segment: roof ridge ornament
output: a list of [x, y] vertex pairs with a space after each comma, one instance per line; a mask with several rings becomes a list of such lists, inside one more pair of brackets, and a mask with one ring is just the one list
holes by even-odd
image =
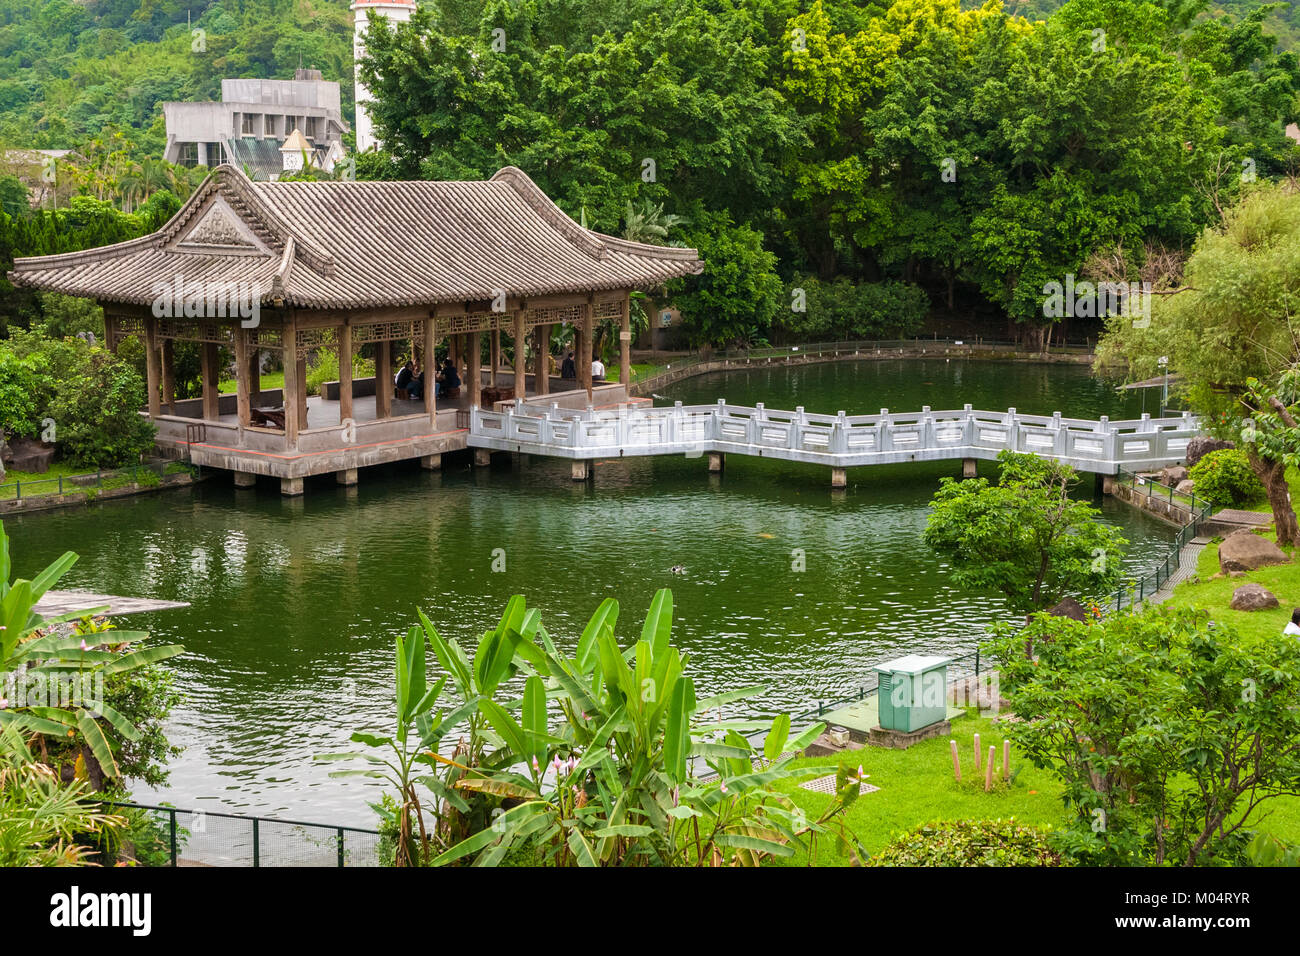
[[501, 182], [511, 187], [517, 195], [583, 252], [595, 259], [602, 261], [608, 258], [609, 251], [604, 238], [577, 223], [547, 196], [524, 171], [514, 166], [505, 166], [492, 176], [490, 182]]

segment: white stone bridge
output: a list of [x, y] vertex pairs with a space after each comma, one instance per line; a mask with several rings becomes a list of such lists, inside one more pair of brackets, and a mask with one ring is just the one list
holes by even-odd
[[892, 413], [883, 408], [878, 415], [813, 414], [800, 407], [792, 411], [729, 405], [721, 400], [715, 405], [657, 407], [630, 405], [581, 411], [531, 403], [496, 411], [473, 408], [469, 415], [468, 446], [485, 451], [508, 451], [571, 459], [574, 479], [585, 479], [592, 459], [658, 455], [710, 456], [710, 470], [720, 470], [726, 453], [802, 462], [832, 467], [832, 486], [843, 487], [846, 468], [879, 464], [961, 459], [967, 475], [973, 475], [976, 460], [993, 460], [1004, 450], [1031, 453], [1065, 462], [1080, 471], [1103, 475], [1161, 467], [1183, 460], [1188, 441], [1198, 433], [1198, 422], [1189, 413], [1177, 418], [1122, 420], [1091, 420], [1019, 414], [1014, 408], [1001, 412], [975, 410], [969, 405], [958, 411], [935, 411], [926, 405], [920, 412]]

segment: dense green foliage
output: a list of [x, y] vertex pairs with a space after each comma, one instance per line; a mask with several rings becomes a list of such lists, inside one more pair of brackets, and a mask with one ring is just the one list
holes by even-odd
[[1264, 496], [1264, 488], [1252, 470], [1245, 452], [1239, 449], [1221, 449], [1205, 454], [1190, 470], [1196, 495], [1219, 507], [1238, 506], [1261, 500]]
[[1073, 0], [1043, 24], [1008, 16], [996, 3], [963, 12], [955, 0], [898, 0], [885, 6], [823, 0], [805, 8], [784, 0], [729, 6], [684, 0], [662, 4], [620, 0], [577, 6], [566, 0], [427, 6], [407, 25], [373, 28], [362, 73], [376, 94], [375, 121], [394, 162], [363, 162], [361, 175], [480, 179], [508, 162], [524, 168], [567, 211], [603, 231], [618, 232], [629, 202], [652, 201], [690, 223], [674, 237], [702, 249], [707, 271], [677, 286], [692, 341], [720, 344], [766, 338], [792, 326], [839, 321], [810, 314], [786, 321], [777, 280], [790, 287], [795, 276], [915, 282], [949, 307], [998, 308], [1026, 337], [1044, 338], [1043, 285], [1083, 271], [1095, 256], [1120, 247], [1140, 260], [1148, 249], [1185, 246], [1239, 190], [1244, 159], [1261, 179], [1284, 173], [1296, 154], [1282, 127], [1295, 117], [1300, 80], [1294, 55], [1278, 53], [1257, 15], [1238, 20], [1201, 15], [1196, 3], [1172, 9], [1143, 0]]
[[146, 399], [144, 379], [130, 363], [103, 347], [75, 337], [49, 338], [37, 332], [15, 332], [9, 340], [0, 342], [0, 413], [0, 429], [9, 434], [41, 438], [54, 444], [61, 459], [82, 467], [116, 467], [136, 462], [153, 444], [154, 426], [138, 414]]
[[[1247, 824], [1277, 796], [1300, 794], [1300, 713], [1294, 706], [1300, 690], [1300, 642], [1245, 636], [1199, 610], [1147, 606], [1141, 612], [1116, 614], [1089, 624], [1037, 614], [1025, 630], [1001, 626], [991, 647], [1000, 665], [1001, 691], [1019, 720], [1005, 725], [1015, 745], [1035, 766], [1050, 769], [1060, 777], [1073, 821], [1058, 845], [1081, 864], [1161, 865], [1241, 864], [1251, 837]], [[1036, 647], [1036, 660], [1024, 655], [1026, 638]]]
[[1070, 466], [1033, 455], [1003, 452], [999, 455], [1000, 475], [996, 485], [983, 478], [964, 480], [944, 478], [935, 495], [923, 540], [950, 564], [953, 581], [960, 588], [1002, 592], [1014, 608], [1025, 611], [1043, 610], [1067, 596], [1082, 600], [1101, 597], [1119, 585], [1122, 558], [1127, 542], [1118, 529], [1094, 521], [1099, 512], [1087, 503], [1069, 498], [1077, 477]]
[[1061, 857], [1049, 844], [1049, 830], [1017, 823], [1013, 820], [971, 821], [962, 820], [927, 823], [901, 834], [868, 862], [873, 866], [1017, 867], [1022, 866], [1059, 866]]

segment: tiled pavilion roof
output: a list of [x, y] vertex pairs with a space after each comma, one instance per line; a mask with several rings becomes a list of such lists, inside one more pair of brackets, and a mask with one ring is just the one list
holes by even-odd
[[695, 249], [633, 243], [586, 230], [559, 209], [519, 168], [505, 167], [486, 182], [253, 182], [232, 166], [220, 166], [160, 230], [142, 238], [85, 251], [16, 260], [10, 278], [17, 285], [114, 302], [148, 305], [180, 275], [186, 283], [251, 283], [264, 300], [304, 308], [371, 308], [489, 300], [501, 295], [523, 297], [657, 287], [669, 279], [699, 273], [704, 266]]

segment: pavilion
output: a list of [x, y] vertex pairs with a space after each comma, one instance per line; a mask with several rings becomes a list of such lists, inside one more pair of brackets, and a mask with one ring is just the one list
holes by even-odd
[[[254, 182], [231, 166], [219, 166], [161, 230], [138, 239], [80, 252], [16, 260], [10, 278], [17, 285], [96, 299], [104, 309], [108, 346], [135, 335], [145, 346], [149, 417], [158, 428], [158, 445], [202, 465], [232, 470], [237, 484], [250, 485], [258, 474], [279, 477], [284, 494], [300, 494], [303, 477], [337, 471], [341, 482], [354, 483], [358, 467], [413, 457], [436, 469], [442, 452], [466, 447], [463, 424], [470, 406], [538, 398], [572, 408], [623, 403], [630, 374], [629, 293], [703, 270], [696, 250], [631, 242], [592, 232], [565, 215], [519, 168], [505, 167], [486, 182]], [[438, 400], [431, 380], [420, 403], [394, 396], [394, 353], [429, 364], [444, 341], [466, 387], [458, 400]], [[589, 361], [595, 322], [618, 321], [621, 384], [593, 384]], [[202, 398], [177, 400], [173, 342], [201, 343]], [[550, 376], [550, 339], [557, 323], [573, 326], [578, 383]], [[322, 348], [337, 352], [339, 375], [310, 400], [306, 393], [307, 357]], [[283, 389], [261, 389], [262, 352], [280, 353], [284, 370]], [[220, 395], [220, 348], [233, 351], [236, 392]], [[353, 355], [366, 344], [376, 353], [374, 378], [353, 376]], [[532, 340], [533, 368], [526, 368], [527, 347], [515, 347], [513, 369], [502, 368], [502, 336], [517, 344]], [[481, 369], [482, 334], [490, 335], [488, 369]]]

